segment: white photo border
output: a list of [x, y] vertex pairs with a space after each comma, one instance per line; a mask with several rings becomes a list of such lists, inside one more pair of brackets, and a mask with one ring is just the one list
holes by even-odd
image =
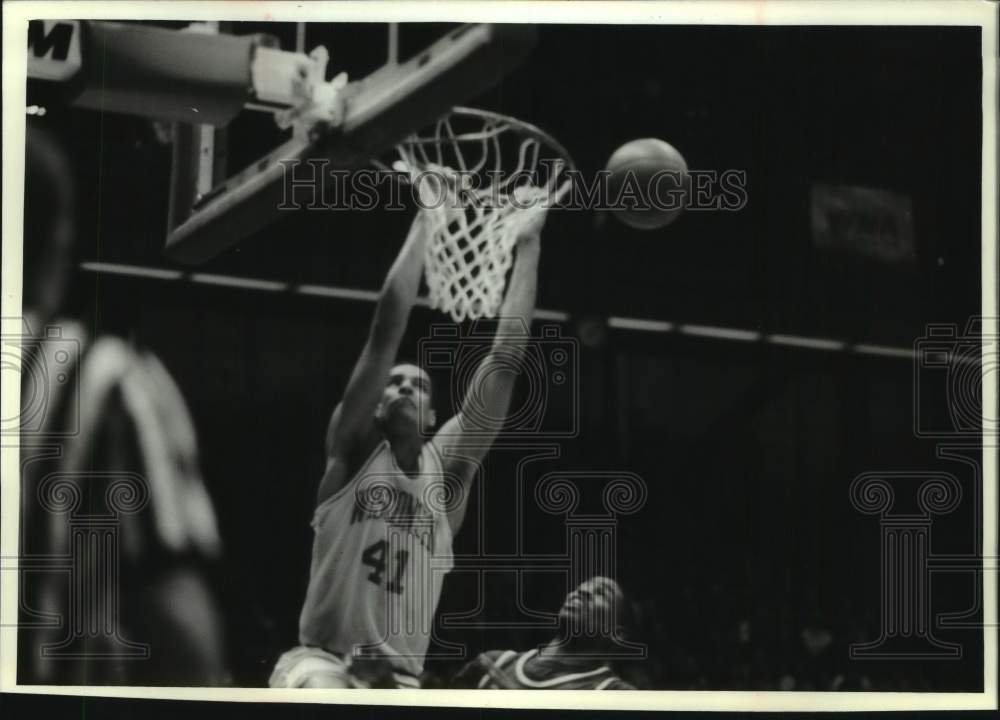
[[[73, 2], [69, 0], [14, 0], [3, 4], [3, 171], [2, 316], [19, 317], [21, 310], [24, 153], [10, 150], [24, 147], [28, 19], [121, 19], [349, 22], [431, 21], [440, 22], [521, 22], [528, 16], [536, 23], [579, 23], [719, 25], [818, 25], [979, 26], [982, 30], [983, 77], [982, 200], [982, 310], [984, 335], [997, 335], [997, 104], [998, 6], [985, 0], [811, 0], [664, 2], [567, 2], [514, 0], [507, 2], [341, 2], [305, 3], [239, 0], [213, 1]], [[874, 711], [879, 710], [984, 710], [997, 708], [997, 574], [983, 572], [984, 690], [980, 693], [666, 691], [597, 692], [589, 691], [435, 690], [289, 690], [258, 688], [181, 688], [17, 685], [16, 677], [18, 510], [19, 506], [18, 445], [14, 438], [2, 448], [0, 548], [5, 578], [0, 587], [0, 687], [4, 692], [102, 697], [257, 702], [288, 702], [465, 707], [636, 710]], [[995, 437], [983, 447], [983, 557], [997, 557], [997, 445]], [[11, 372], [2, 378], [2, 417], [16, 417], [19, 404], [19, 384]], [[983, 373], [983, 407], [997, 406], [997, 374]]]

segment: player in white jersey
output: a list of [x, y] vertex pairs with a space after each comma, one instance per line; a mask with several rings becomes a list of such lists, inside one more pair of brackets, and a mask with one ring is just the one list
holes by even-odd
[[[332, 415], [327, 435], [327, 467], [318, 489], [310, 581], [300, 619], [299, 646], [281, 656], [270, 679], [271, 687], [345, 687], [370, 685], [377, 681], [359, 679], [372, 658], [389, 672], [381, 672], [382, 682], [397, 686], [418, 686], [443, 579], [452, 566], [451, 542], [463, 522], [469, 491], [479, 464], [507, 413], [516, 376], [511, 361], [523, 355], [534, 307], [543, 212], [534, 213], [520, 231], [514, 265], [492, 347], [473, 374], [463, 407], [429, 440], [425, 440], [437, 421], [431, 402], [431, 379], [419, 366], [393, 365], [421, 279], [426, 238], [425, 218], [419, 213], [384, 283], [367, 340], [339, 405]], [[467, 412], [468, 402], [477, 403], [475, 412]]]

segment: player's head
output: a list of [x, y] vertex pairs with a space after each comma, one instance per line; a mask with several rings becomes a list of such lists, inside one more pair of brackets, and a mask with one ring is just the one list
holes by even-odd
[[40, 314], [45, 321], [59, 311], [66, 293], [73, 260], [73, 230], [74, 208], [72, 169], [61, 148], [47, 132], [29, 124], [26, 134], [24, 225], [24, 278], [22, 303], [25, 311]]
[[391, 369], [380, 401], [376, 409], [376, 421], [385, 434], [408, 434], [425, 432], [435, 425], [436, 419], [432, 401], [432, 388], [430, 376], [421, 368], [411, 363], [400, 363]]
[[607, 577], [595, 576], [583, 582], [567, 595], [559, 614], [559, 621], [571, 636], [584, 636], [593, 640], [611, 640], [624, 637], [626, 624], [626, 602], [624, 594], [616, 581]]

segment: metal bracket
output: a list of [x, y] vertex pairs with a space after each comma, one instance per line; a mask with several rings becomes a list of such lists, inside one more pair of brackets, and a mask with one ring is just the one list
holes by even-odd
[[337, 128], [342, 124], [345, 113], [345, 98], [342, 91], [348, 84], [347, 74], [342, 72], [328, 82], [325, 79], [329, 55], [324, 46], [318, 46], [309, 55], [309, 62], [301, 66], [298, 76], [293, 80], [291, 90], [297, 101], [294, 106], [276, 113], [275, 120], [281, 129], [293, 128], [294, 136], [298, 139], [311, 140], [319, 128]]

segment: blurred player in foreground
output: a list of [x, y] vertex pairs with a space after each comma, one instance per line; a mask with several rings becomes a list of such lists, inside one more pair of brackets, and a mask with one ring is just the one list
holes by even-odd
[[[26, 132], [23, 313], [20, 325], [22, 409], [20, 417], [21, 485], [20, 561], [32, 570], [19, 575], [18, 681], [25, 684], [165, 686], [218, 685], [231, 682], [225, 659], [222, 622], [211, 577], [221, 552], [214, 510], [201, 473], [195, 428], [180, 388], [154, 353], [118, 337], [87, 331], [95, 322], [66, 315], [70, 287], [76, 273], [76, 197], [72, 165], [53, 136], [29, 124]], [[99, 538], [108, 542], [95, 551]]]
[[463, 688], [508, 689], [630, 690], [635, 688], [617, 676], [607, 661], [616, 642], [625, 636], [625, 597], [615, 580], [598, 576], [583, 582], [567, 596], [559, 613], [560, 632], [542, 648], [519, 652], [512, 650], [495, 650], [480, 654], [456, 675], [454, 686]]

